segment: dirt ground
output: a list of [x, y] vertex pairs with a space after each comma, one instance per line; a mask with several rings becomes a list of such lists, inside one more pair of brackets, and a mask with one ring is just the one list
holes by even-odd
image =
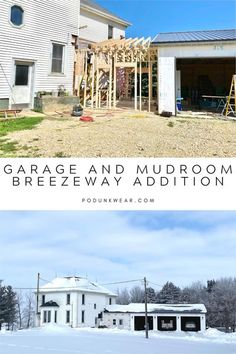
[[94, 118], [94, 122], [82, 122], [68, 115], [47, 116], [37, 127], [32, 130], [20, 131], [8, 134], [7, 138], [18, 143], [17, 156], [55, 157], [236, 157], [236, 121], [229, 119], [224, 120], [213, 116], [198, 116], [190, 117], [186, 114], [178, 117], [164, 118], [151, 113], [139, 112], [118, 109], [114, 111], [97, 110], [84, 112]]

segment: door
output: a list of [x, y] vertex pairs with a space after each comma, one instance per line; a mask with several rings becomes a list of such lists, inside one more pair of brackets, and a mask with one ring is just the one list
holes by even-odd
[[30, 62], [25, 62], [15, 61], [14, 66], [14, 73], [12, 93], [12, 99], [11, 106], [15, 108], [32, 108], [33, 102], [32, 103], [33, 97], [33, 83], [34, 67], [34, 63]]
[[159, 57], [158, 60], [158, 110], [160, 115], [164, 111], [170, 112], [174, 115], [176, 115], [176, 62], [174, 57]]
[[176, 72], [176, 99], [183, 97], [181, 95], [181, 72], [182, 71], [178, 70]]

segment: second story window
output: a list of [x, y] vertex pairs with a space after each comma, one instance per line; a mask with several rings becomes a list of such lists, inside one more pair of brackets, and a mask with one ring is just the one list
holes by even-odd
[[63, 74], [64, 72], [64, 58], [65, 46], [60, 44], [54, 43], [52, 45], [52, 58], [51, 71], [52, 73]]
[[71, 297], [70, 299], [70, 294], [67, 294], [66, 303], [68, 305], [70, 305]]
[[45, 303], [45, 295], [42, 295], [42, 305], [46, 304]]
[[108, 39], [112, 39], [113, 37], [113, 30], [114, 30], [113, 26], [109, 25], [108, 26]]
[[19, 6], [15, 5], [11, 7], [10, 18], [11, 23], [15, 26], [17, 26], [19, 27], [23, 25], [24, 10]]

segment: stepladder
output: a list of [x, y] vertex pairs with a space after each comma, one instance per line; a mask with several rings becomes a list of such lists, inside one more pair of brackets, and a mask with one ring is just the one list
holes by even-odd
[[229, 94], [226, 99], [226, 102], [222, 111], [222, 115], [227, 116], [229, 116], [231, 113], [235, 118], [236, 116], [236, 75], [235, 73], [232, 77], [232, 80], [230, 89]]

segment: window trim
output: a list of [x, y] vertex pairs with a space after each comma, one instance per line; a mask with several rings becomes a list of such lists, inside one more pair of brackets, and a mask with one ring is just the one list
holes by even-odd
[[[62, 42], [52, 41], [51, 42], [50, 59], [49, 76], [58, 76], [63, 77], [61, 76], [66, 76], [66, 64], [65, 66], [66, 58], [66, 52], [67, 44]], [[54, 72], [52, 71], [53, 57], [53, 46], [55, 45], [59, 45], [63, 47], [62, 64], [62, 72]]]
[[52, 318], [51, 315], [51, 310], [44, 310], [43, 313], [43, 323], [51, 323]]
[[[25, 26], [25, 12], [24, 8], [21, 5], [14, 3], [9, 6], [9, 16], [8, 20], [11, 26], [15, 28], [20, 29]], [[11, 11], [13, 7], [16, 7], [21, 9], [23, 13], [22, 14], [22, 23], [21, 25], [17, 25], [12, 22], [11, 19]]]

